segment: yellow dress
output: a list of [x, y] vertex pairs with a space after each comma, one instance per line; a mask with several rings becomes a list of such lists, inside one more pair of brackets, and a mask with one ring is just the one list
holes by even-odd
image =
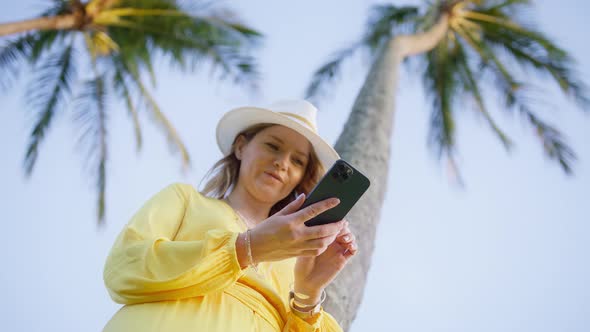
[[105, 326], [103, 332], [196, 331], [220, 332], [245, 331], [343, 331], [333, 317], [323, 311], [313, 317], [303, 319], [289, 311], [288, 294], [292, 283], [295, 259], [259, 264], [258, 273], [250, 268], [241, 270], [236, 256], [235, 243], [237, 235], [246, 230], [231, 207], [222, 201], [204, 196], [187, 184], [172, 184], [151, 198], [132, 218], [116, 239], [104, 267], [104, 281], [112, 300], [124, 305]]

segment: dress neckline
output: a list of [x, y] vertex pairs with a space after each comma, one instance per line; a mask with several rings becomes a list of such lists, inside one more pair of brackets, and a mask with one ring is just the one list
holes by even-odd
[[226, 209], [230, 210], [233, 215], [234, 219], [239, 226], [241, 226], [241, 227], [243, 231], [247, 231], [249, 229], [246, 224], [242, 219], [234, 208], [223, 198], [221, 199], [216, 199], [220, 202], [226, 207]]

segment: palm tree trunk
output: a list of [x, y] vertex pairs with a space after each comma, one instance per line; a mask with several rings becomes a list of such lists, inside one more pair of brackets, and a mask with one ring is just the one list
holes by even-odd
[[448, 14], [442, 14], [436, 24], [426, 32], [422, 34], [398, 36], [385, 43], [377, 56], [355, 101], [351, 113], [335, 146], [340, 155], [368, 176], [371, 182], [369, 190], [349, 214], [350, 226], [357, 239], [359, 250], [357, 255], [327, 289], [328, 297], [325, 307], [337, 320], [346, 332], [349, 328], [361, 303], [374, 245], [376, 231], [385, 194], [388, 176], [390, 149], [390, 138], [392, 133], [394, 113], [394, 100], [397, 84], [399, 67], [405, 57], [425, 52], [435, 47], [448, 30]]
[[67, 15], [49, 17], [42, 17], [23, 21], [0, 24], [0, 36], [2, 36], [34, 30], [60, 30], [73, 29], [79, 25], [77, 23], [79, 18], [74, 14], [69, 14]]

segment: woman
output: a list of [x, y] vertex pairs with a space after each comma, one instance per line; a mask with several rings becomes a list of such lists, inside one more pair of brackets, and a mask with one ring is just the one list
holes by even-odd
[[122, 331], [342, 331], [336, 321], [322, 309], [321, 304], [325, 298], [325, 288], [358, 250], [346, 221], [307, 228], [303, 222], [339, 204], [337, 199], [329, 199], [299, 210], [305, 198], [324, 172], [339, 156], [316, 132], [316, 107], [303, 100], [277, 102], [267, 108], [245, 107], [230, 111], [220, 121], [217, 128], [217, 142], [225, 157], [212, 168], [213, 175], [201, 194], [187, 184], [172, 184], [150, 199], [132, 218], [118, 237], [107, 259], [104, 271], [105, 284], [114, 301], [125, 304], [106, 325], [104, 332]]

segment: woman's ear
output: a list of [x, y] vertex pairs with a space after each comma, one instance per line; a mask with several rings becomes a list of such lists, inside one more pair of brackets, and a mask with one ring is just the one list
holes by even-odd
[[238, 160], [242, 160], [242, 156], [244, 147], [245, 147], [247, 142], [246, 138], [242, 135], [239, 135], [236, 139], [234, 146], [235, 146], [234, 153], [236, 157]]

